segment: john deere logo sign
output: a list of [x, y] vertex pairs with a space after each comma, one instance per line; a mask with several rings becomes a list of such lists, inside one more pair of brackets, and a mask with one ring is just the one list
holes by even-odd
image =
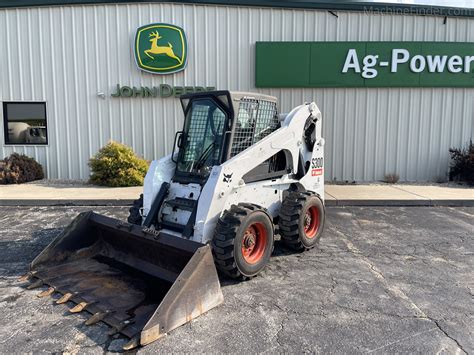
[[182, 70], [186, 67], [187, 53], [187, 43], [184, 31], [179, 27], [169, 24], [157, 23], [144, 26], [137, 29], [135, 40], [135, 55], [137, 64], [140, 69], [153, 73], [164, 74], [174, 73]]

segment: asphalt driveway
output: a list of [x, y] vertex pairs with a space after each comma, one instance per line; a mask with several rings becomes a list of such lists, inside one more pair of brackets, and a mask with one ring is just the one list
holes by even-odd
[[[234, 283], [222, 278], [224, 304], [171, 333], [159, 341], [138, 350], [139, 353], [172, 352], [228, 352], [233, 353], [278, 352], [385, 353], [389, 352], [470, 353], [474, 352], [474, 306], [473, 302], [474, 282], [474, 208], [408, 207], [370, 207], [337, 208], [327, 208], [326, 231], [319, 248], [300, 254], [291, 252], [277, 244], [272, 261], [262, 275], [244, 283]], [[71, 305], [55, 305], [50, 298], [36, 299], [37, 290], [27, 290], [15, 280], [27, 270], [28, 263], [80, 212], [89, 209], [76, 207], [44, 207], [30, 208], [0, 207], [0, 353], [37, 352], [99, 353], [119, 349], [125, 339], [108, 337], [108, 327], [102, 323], [92, 326], [83, 325], [87, 315], [73, 315], [66, 312]], [[123, 207], [94, 208], [97, 212], [124, 219], [129, 211]]]

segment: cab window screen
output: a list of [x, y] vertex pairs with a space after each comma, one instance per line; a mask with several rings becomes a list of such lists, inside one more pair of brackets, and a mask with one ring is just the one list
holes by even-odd
[[191, 107], [187, 114], [184, 130], [184, 141], [179, 154], [177, 167], [178, 171], [195, 173], [207, 175], [211, 170], [213, 165], [218, 165], [221, 152], [222, 141], [225, 130], [226, 113], [213, 100], [205, 99], [200, 99], [192, 102]]
[[47, 136], [46, 113], [46, 103], [42, 102], [3, 102], [4, 128], [4, 133], [5, 144], [20, 145], [46, 145], [48, 142]]
[[262, 139], [279, 128], [280, 125], [278, 117], [276, 103], [263, 100], [258, 100], [251, 98], [243, 98], [240, 102], [238, 112], [236, 126], [230, 156], [233, 157]]

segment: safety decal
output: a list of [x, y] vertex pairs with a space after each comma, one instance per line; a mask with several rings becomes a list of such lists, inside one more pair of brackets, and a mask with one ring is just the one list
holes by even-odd
[[324, 164], [323, 157], [319, 157], [321, 158], [312, 158], [311, 163], [311, 176], [319, 176], [323, 175], [323, 168]]
[[311, 172], [311, 176], [319, 176], [323, 174], [323, 170], [322, 168], [318, 168], [316, 169], [312, 169]]

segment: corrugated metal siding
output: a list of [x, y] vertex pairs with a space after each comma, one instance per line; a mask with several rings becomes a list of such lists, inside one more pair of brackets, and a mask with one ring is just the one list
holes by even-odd
[[[155, 3], [137, 4], [49, 7], [0, 10], [0, 101], [19, 100], [47, 101], [49, 146], [0, 146], [3, 157], [16, 150], [34, 157], [44, 165], [50, 178], [86, 178], [88, 174], [87, 159], [111, 138], [128, 144], [147, 159], [154, 159], [170, 152], [175, 131], [182, 127], [182, 115], [178, 100], [171, 98], [138, 99], [109, 97], [116, 83], [132, 86], [156, 86], [160, 84], [214, 86], [220, 89], [254, 91], [254, 53], [256, 41], [447, 41], [474, 42], [473, 20], [468, 18], [448, 18], [446, 25], [441, 17], [368, 14], [357, 12], [338, 12], [336, 17], [324, 11], [189, 5]], [[403, 180], [431, 180], [446, 176], [449, 162], [448, 147], [464, 145], [474, 134], [474, 89], [396, 89], [274, 89], [258, 91], [279, 97], [281, 111], [285, 112], [305, 101], [315, 100], [323, 113], [324, 135], [326, 139], [326, 179], [366, 181], [381, 180], [385, 173], [397, 172]], [[170, 22], [183, 27], [188, 35], [189, 47], [188, 65], [184, 72], [165, 77], [141, 72], [135, 66], [131, 45], [137, 27], [152, 22]], [[105, 92], [106, 99], [98, 97], [97, 92]]]

